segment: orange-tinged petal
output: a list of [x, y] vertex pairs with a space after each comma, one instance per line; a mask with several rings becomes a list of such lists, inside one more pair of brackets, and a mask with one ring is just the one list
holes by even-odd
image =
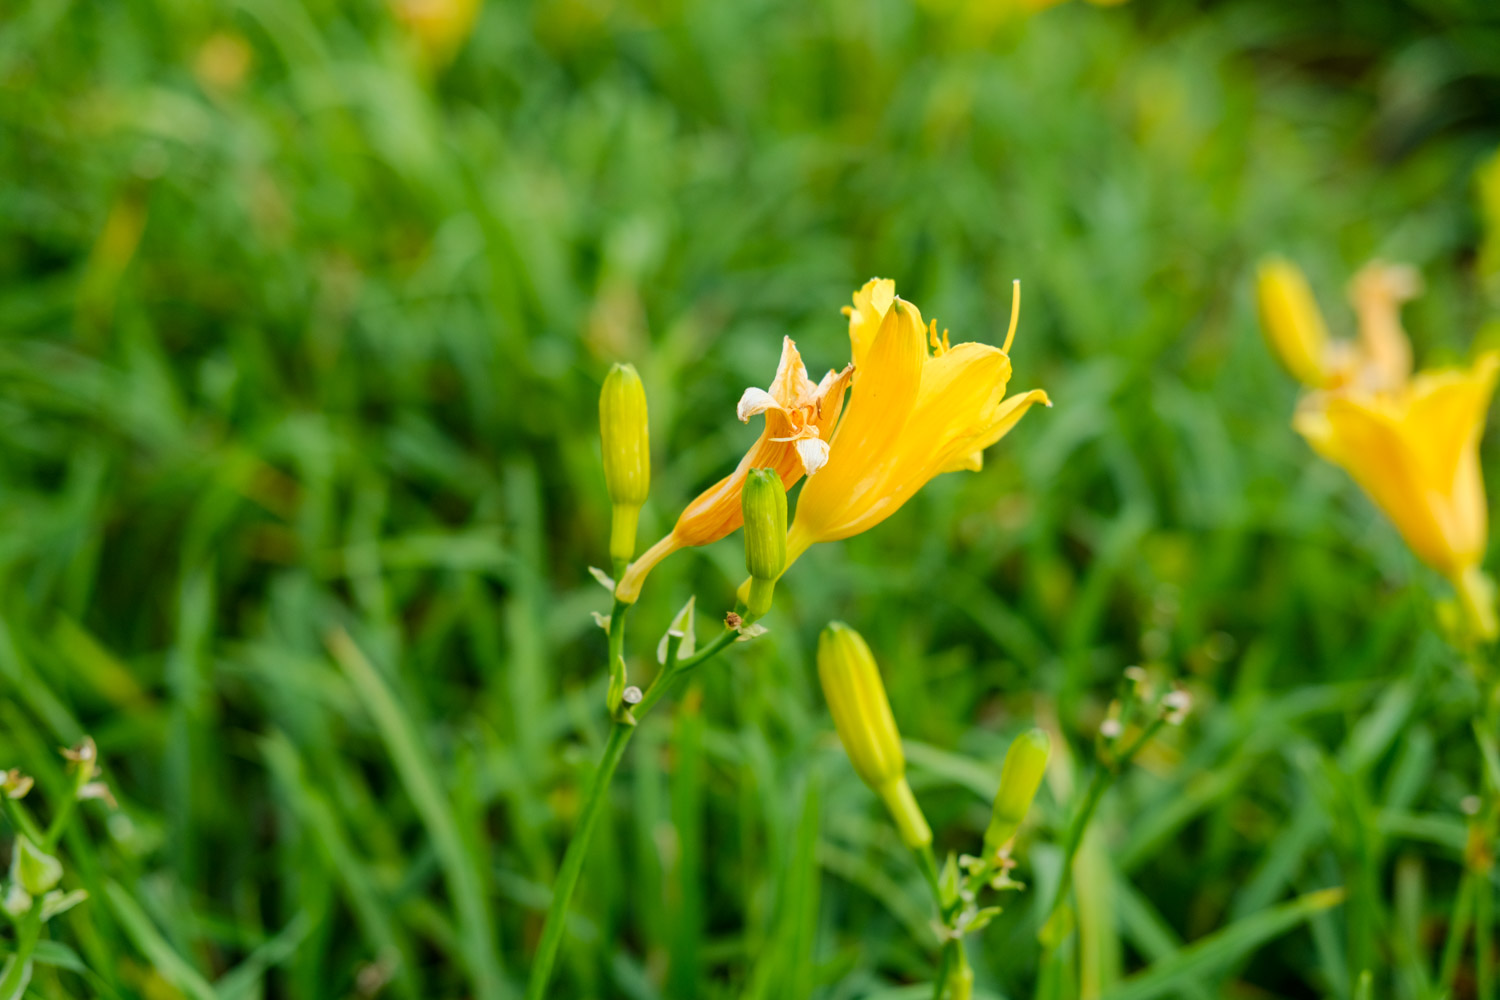
[[638, 557], [621, 577], [615, 596], [630, 603], [636, 599], [646, 576], [661, 560], [681, 548], [709, 544], [737, 530], [744, 523], [740, 496], [751, 468], [774, 468], [788, 490], [807, 472], [816, 473], [827, 459], [829, 448], [824, 444], [842, 409], [844, 393], [852, 378], [852, 365], [839, 372], [830, 371], [819, 384], [811, 383], [794, 341], [784, 337], [782, 355], [769, 390], [748, 389], [740, 399], [736, 414], [742, 422], [763, 413], [766, 426], [732, 472], [704, 491], [686, 506], [670, 533]]
[[1400, 313], [1401, 304], [1417, 295], [1421, 286], [1420, 277], [1412, 267], [1372, 260], [1356, 274], [1350, 285], [1350, 296], [1359, 319], [1359, 342], [1360, 367], [1367, 382], [1374, 388], [1399, 388], [1410, 379], [1412, 371], [1412, 354], [1409, 340], [1401, 324]]

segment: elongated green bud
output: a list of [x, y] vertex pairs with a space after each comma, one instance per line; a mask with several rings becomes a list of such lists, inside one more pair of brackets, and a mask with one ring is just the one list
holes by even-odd
[[15, 840], [11, 879], [32, 896], [40, 896], [55, 887], [62, 877], [62, 867], [58, 860], [44, 852], [23, 835], [18, 835]]
[[761, 617], [770, 610], [775, 583], [786, 567], [787, 508], [785, 490], [779, 475], [773, 468], [750, 469], [741, 493], [746, 564], [750, 577], [750, 587], [746, 602], [748, 619], [752, 621]]
[[611, 555], [618, 568], [634, 557], [638, 512], [649, 494], [650, 468], [647, 406], [643, 383], [633, 366], [615, 364], [605, 379], [600, 396], [600, 421], [603, 461], [607, 487], [613, 506], [611, 541]]
[[905, 763], [899, 735], [874, 657], [860, 635], [843, 623], [833, 622], [820, 634], [817, 670], [838, 734], [857, 773], [884, 801], [907, 847], [918, 848], [931, 843], [932, 834], [904, 776]]
[[1027, 814], [1044, 775], [1050, 752], [1050, 738], [1044, 730], [1033, 729], [1019, 736], [1008, 749], [1002, 768], [1000, 785], [994, 803], [991, 819], [984, 836], [985, 855], [992, 855], [1000, 850], [1014, 835]]

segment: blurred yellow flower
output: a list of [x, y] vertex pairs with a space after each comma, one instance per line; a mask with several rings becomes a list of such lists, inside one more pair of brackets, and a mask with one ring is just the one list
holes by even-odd
[[1421, 285], [1414, 269], [1376, 261], [1362, 268], [1348, 289], [1360, 324], [1357, 342], [1331, 341], [1304, 277], [1289, 263], [1273, 258], [1262, 265], [1259, 278], [1262, 319], [1268, 341], [1289, 370], [1313, 390], [1301, 401], [1292, 424], [1322, 457], [1346, 470], [1393, 522], [1416, 556], [1454, 583], [1474, 631], [1485, 639], [1500, 635], [1490, 583], [1480, 569], [1487, 542], [1487, 510], [1478, 449], [1500, 366], [1500, 352], [1485, 353], [1472, 366], [1412, 374], [1411, 347], [1400, 321], [1400, 304], [1416, 295]]
[[1412, 362], [1409, 342], [1400, 324], [1399, 306], [1420, 292], [1420, 279], [1412, 268], [1374, 260], [1359, 271], [1349, 286], [1349, 295], [1359, 319], [1358, 341], [1332, 340], [1305, 275], [1285, 258], [1270, 257], [1259, 266], [1257, 293], [1263, 331], [1274, 354], [1294, 377], [1312, 389], [1332, 388], [1352, 384], [1376, 391], [1402, 386], [1411, 376]]
[[194, 58], [193, 72], [202, 87], [217, 96], [225, 96], [238, 90], [248, 75], [253, 61], [253, 51], [247, 40], [237, 33], [220, 31], [213, 34], [200, 46]]
[[472, 32], [484, 0], [391, 0], [392, 9], [398, 20], [416, 44], [427, 66], [442, 66], [452, 60]]
[[895, 512], [928, 481], [942, 472], [980, 469], [983, 450], [1003, 437], [1035, 402], [1051, 405], [1044, 391], [1034, 390], [1008, 397], [1004, 394], [1012, 372], [1008, 353], [1018, 322], [1019, 284], [1004, 347], [967, 342], [949, 347], [946, 330], [939, 338], [935, 322], [927, 327], [915, 305], [896, 297], [894, 281], [876, 278], [855, 293], [853, 308], [847, 307], [854, 364], [853, 394], [847, 410], [833, 437], [826, 467], [802, 488], [788, 542], [788, 565], [813, 543], [841, 539], [868, 530]]
[[1352, 388], [1314, 393], [1301, 404], [1293, 425], [1323, 457], [1345, 469], [1394, 523], [1416, 555], [1453, 582], [1479, 635], [1492, 639], [1498, 633], [1493, 599], [1480, 568], [1487, 542], [1487, 508], [1477, 451], [1500, 366], [1500, 353], [1486, 353], [1469, 369], [1451, 369], [1420, 374], [1408, 384], [1391, 391], [1373, 392]]
[[1321, 313], [1306, 278], [1296, 266], [1283, 258], [1273, 257], [1262, 261], [1258, 271], [1257, 296], [1263, 331], [1274, 355], [1297, 380], [1308, 386], [1322, 387], [1330, 381], [1330, 339]]
[[829, 371], [819, 383], [812, 383], [794, 341], [785, 337], [780, 363], [769, 390], [747, 388], [736, 409], [742, 423], [759, 414], [765, 414], [765, 428], [734, 471], [688, 504], [671, 532], [639, 557], [625, 572], [615, 593], [620, 601], [635, 602], [645, 578], [659, 561], [681, 548], [708, 544], [730, 534], [743, 523], [741, 495], [747, 475], [752, 468], [774, 468], [788, 490], [806, 473], [810, 476], [821, 469], [829, 457], [828, 437], [837, 422], [855, 366], [849, 365], [839, 372]]

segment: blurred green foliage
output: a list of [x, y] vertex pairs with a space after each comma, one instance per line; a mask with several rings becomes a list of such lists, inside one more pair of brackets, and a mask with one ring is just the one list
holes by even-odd
[[[770, 635], [728, 655], [636, 737], [582, 885], [554, 987], [557, 997], [921, 997], [932, 963], [921, 877], [834, 741], [810, 662], [818, 630], [835, 615], [857, 625], [881, 659], [919, 795], [943, 849], [978, 843], [1007, 741], [1036, 721], [1068, 739], [1021, 848], [1032, 887], [971, 949], [983, 996], [1027, 997], [1037, 986], [1036, 908], [1055, 884], [1066, 805], [1091, 765], [1093, 735], [1124, 666], [1187, 679], [1196, 712], [1111, 792], [1081, 859], [1078, 934], [1053, 996], [1352, 996], [1369, 967], [1376, 997], [1434, 998], [1453, 917], [1482, 916], [1494, 877], [1465, 874], [1465, 797], [1485, 791], [1469, 720], [1480, 697], [1472, 673], [1439, 637], [1431, 597], [1446, 593], [1339, 472], [1317, 463], [1287, 425], [1296, 393], [1258, 341], [1249, 279], [1256, 257], [1279, 250], [1307, 268], [1336, 327], [1344, 278], [1377, 254], [1418, 264], [1429, 289], [1406, 313], [1421, 362], [1460, 358], [1497, 307], [1474, 270], [1482, 232], [1472, 174], [1500, 143], [1500, 18], [1484, 2], [1065, 5], [1026, 20], [966, 1], [491, 0], [451, 65], [424, 63], [382, 3], [11, 0], [0, 15], [0, 758], [35, 775], [44, 793], [66, 786], [55, 747], [94, 735], [120, 811], [90, 805], [62, 854], [91, 901], [60, 918], [31, 994], [50, 997], [504, 997], [518, 993], [585, 778], [604, 738], [604, 638], [588, 617], [608, 603], [585, 569], [608, 558], [594, 400], [610, 361], [634, 362], [650, 395], [655, 468], [640, 535], [648, 543], [754, 439], [732, 416], [742, 387], [767, 384], [786, 333], [817, 372], [848, 360], [841, 304], [872, 273], [889, 277], [957, 340], [1002, 338], [1013, 277], [1025, 290], [1013, 385], [1052, 394], [974, 473], [944, 476], [869, 535], [812, 550], [778, 588]], [[738, 537], [658, 568], [632, 621], [632, 676], [649, 676], [657, 636], [692, 592], [710, 625], [744, 574]], [[1460, 933], [1451, 996], [1476, 996], [1476, 954]], [[1349, 899], [1314, 915], [1275, 904], [1332, 885]]]

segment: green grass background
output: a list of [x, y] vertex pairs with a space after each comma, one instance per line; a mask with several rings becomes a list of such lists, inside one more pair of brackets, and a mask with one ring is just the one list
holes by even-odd
[[[1461, 359], [1497, 308], [1474, 256], [1482, 238], [1473, 171], [1500, 143], [1500, 21], [1487, 3], [1141, 2], [1109, 9], [1074, 4], [995, 27], [960, 0], [561, 0], [490, 3], [451, 67], [423, 73], [387, 9], [372, 0], [8, 0], [0, 10], [0, 763], [36, 774], [42, 802], [65, 784], [55, 747], [93, 734], [121, 809], [89, 805], [63, 855], [92, 900], [56, 922], [34, 997], [516, 997], [604, 727], [604, 638], [588, 617], [608, 602], [585, 568], [608, 560], [595, 399], [610, 362], [633, 361], [650, 393], [654, 470], [643, 544], [735, 461], [757, 432], [732, 419], [742, 387], [767, 384], [786, 333], [818, 372], [848, 360], [841, 304], [870, 275], [888, 276], [957, 340], [1002, 340], [1013, 277], [1025, 290], [1012, 385], [1051, 393], [974, 473], [942, 477], [870, 534], [811, 551], [780, 586], [767, 637], [732, 651], [647, 720], [626, 758], [580, 889], [552, 992], [557, 997], [921, 997], [935, 967], [921, 876], [834, 740], [811, 660], [818, 629], [837, 616], [863, 631], [880, 660], [939, 849], [974, 849], [1008, 740], [1038, 721], [1069, 738], [1020, 844], [1025, 893], [970, 945], [983, 997], [1031, 997], [1037, 989], [1036, 908], [1056, 882], [1068, 794], [1086, 779], [1105, 706], [1128, 664], [1186, 679], [1197, 708], [1107, 799], [1082, 857], [1077, 935], [1041, 996], [1353, 997], [1366, 967], [1376, 997], [1431, 998], [1457, 901], [1487, 902], [1493, 877], [1464, 875], [1464, 797], [1485, 789], [1469, 721], [1479, 700], [1472, 672], [1440, 637], [1431, 598], [1447, 593], [1339, 471], [1318, 463], [1287, 425], [1296, 389], [1263, 350], [1252, 306], [1254, 260], [1280, 250], [1307, 268], [1335, 328], [1352, 332], [1342, 283], [1376, 254], [1420, 266], [1428, 292], [1405, 313], [1422, 362]], [[738, 537], [663, 564], [630, 621], [632, 677], [648, 677], [658, 636], [691, 593], [709, 631], [743, 574]], [[205, 39], [224, 30], [246, 38], [254, 57], [239, 89], [205, 88], [192, 70]], [[1348, 902], [1308, 918], [1273, 907], [1329, 885], [1347, 887]], [[1455, 954], [1455, 997], [1479, 996], [1470, 943]]]

